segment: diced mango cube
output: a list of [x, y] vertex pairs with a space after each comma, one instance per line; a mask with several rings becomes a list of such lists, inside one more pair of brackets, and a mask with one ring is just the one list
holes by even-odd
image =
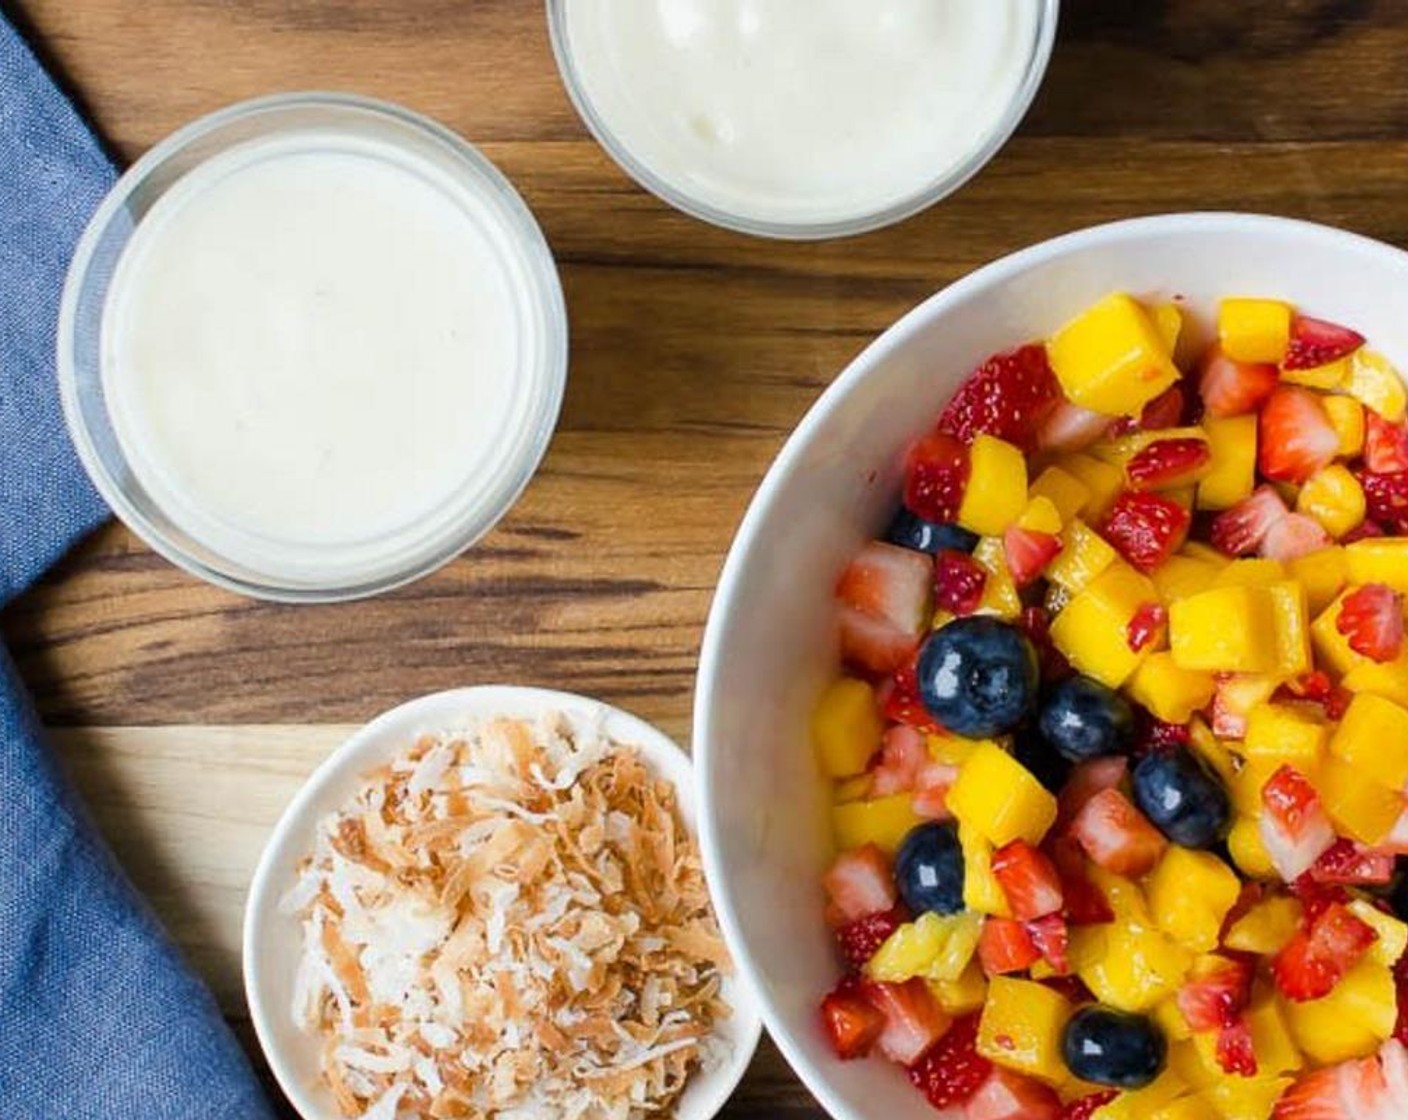
[[976, 1048], [980, 1055], [995, 1063], [1055, 1085], [1065, 1081], [1069, 1076], [1062, 1057], [1061, 1036], [1073, 1009], [1069, 1001], [1050, 987], [1032, 981], [999, 975], [991, 979], [979, 1026]]
[[1148, 1120], [1221, 1120], [1218, 1112], [1208, 1103], [1198, 1095], [1188, 1095], [1173, 1101], [1148, 1114]]
[[1056, 800], [1021, 763], [995, 745], [983, 745], [975, 749], [963, 766], [946, 799], [950, 810], [962, 823], [974, 829], [995, 846], [1001, 847], [1019, 838], [1038, 845], [1056, 818]]
[[972, 553], [973, 558], [987, 573], [981, 598], [977, 610], [1006, 619], [1015, 619], [1020, 615], [1022, 606], [1020, 596], [1007, 564], [1003, 540], [999, 537], [982, 537]]
[[863, 800], [868, 797], [872, 783], [872, 776], [867, 772], [836, 781], [833, 787], [833, 803], [838, 805], [856, 801]]
[[1364, 538], [1345, 547], [1349, 583], [1354, 584], [1381, 583], [1408, 594], [1408, 537]]
[[1240, 894], [1240, 883], [1236, 874], [1218, 857], [1209, 853], [1171, 845], [1149, 876], [1146, 885], [1146, 894], [1154, 919], [1162, 930], [1181, 945], [1194, 952], [1205, 953], [1216, 947], [1222, 923]]
[[1354, 458], [1360, 454], [1364, 446], [1366, 426], [1363, 404], [1350, 396], [1325, 396], [1321, 401], [1327, 418], [1339, 441], [1337, 453], [1341, 458]]
[[1330, 749], [1335, 755], [1367, 777], [1394, 790], [1402, 790], [1408, 781], [1408, 711], [1388, 699], [1369, 693], [1358, 693], [1353, 698], [1330, 742]]
[[1162, 302], [1151, 307], [1150, 314], [1167, 351], [1171, 356], [1175, 353], [1184, 322], [1184, 316], [1178, 305], [1172, 302]]
[[930, 981], [929, 986], [943, 1010], [949, 1015], [956, 1018], [981, 1009], [986, 1001], [989, 980], [975, 957], [956, 981]]
[[1257, 903], [1231, 926], [1224, 941], [1226, 948], [1261, 955], [1272, 955], [1279, 951], [1297, 932], [1302, 914], [1302, 906], [1295, 897], [1274, 895]]
[[1195, 711], [1203, 709], [1211, 700], [1215, 686], [1213, 676], [1205, 671], [1184, 669], [1177, 665], [1168, 651], [1160, 651], [1150, 655], [1136, 670], [1127, 687], [1131, 696], [1161, 720], [1170, 723], [1185, 724]]
[[1299, 1048], [1319, 1063], [1331, 1064], [1370, 1054], [1393, 1033], [1397, 1015], [1395, 983], [1390, 969], [1367, 959], [1363, 959], [1346, 974], [1329, 994], [1322, 999], [1304, 1002], [1282, 1001], [1282, 1011]]
[[1200, 1095], [1210, 1103], [1222, 1120], [1271, 1120], [1277, 1102], [1292, 1083], [1292, 1079], [1284, 1076], [1265, 1078], [1228, 1077], [1200, 1091]]
[[1351, 586], [1345, 588], [1313, 621], [1310, 628], [1312, 644], [1315, 656], [1321, 665], [1337, 675], [1342, 676], [1370, 659], [1352, 649], [1346, 636], [1338, 632], [1337, 621], [1344, 598], [1356, 588]]
[[1306, 702], [1264, 702], [1252, 708], [1247, 721], [1247, 731], [1243, 741], [1243, 752], [1247, 757], [1289, 764], [1304, 773], [1312, 773], [1319, 762], [1330, 736], [1330, 729], [1324, 719], [1322, 706]]
[[1087, 928], [1099, 931], [1103, 941], [1101, 954], [1092, 961], [1080, 961], [1077, 973], [1099, 1000], [1119, 1009], [1134, 1012], [1146, 1012], [1176, 991], [1192, 965], [1193, 953], [1157, 929], [1144, 929], [1118, 924]]
[[1068, 524], [1085, 510], [1091, 498], [1091, 492], [1085, 483], [1057, 464], [1046, 468], [1029, 486], [1029, 498], [1046, 497], [1057, 509], [1062, 524]]
[[1249, 759], [1243, 764], [1229, 790], [1234, 806], [1238, 812], [1251, 816], [1259, 816], [1263, 807], [1261, 792], [1265, 784], [1283, 763], [1278, 759]]
[[893, 931], [865, 965], [865, 973], [871, 979], [882, 982], [897, 983], [919, 976], [931, 981], [957, 981], [974, 958], [981, 932], [983, 916], [965, 911], [945, 917], [928, 910], [912, 922], [903, 923]]
[[1308, 612], [1316, 616], [1331, 603], [1346, 583], [1348, 570], [1344, 549], [1338, 546], [1331, 546], [1296, 558], [1286, 563], [1291, 578], [1301, 584], [1306, 596]]
[[1025, 505], [1028, 485], [1025, 457], [1020, 449], [1007, 442], [985, 434], [979, 434], [969, 448], [969, 476], [959, 508], [957, 520], [962, 527], [984, 536], [998, 537], [1019, 517]]
[[829, 685], [823, 693], [814, 710], [811, 727], [816, 752], [824, 773], [834, 778], [842, 778], [861, 773], [879, 746], [884, 727], [872, 688], [865, 681], [844, 678]]
[[1351, 372], [1351, 362], [1347, 356], [1320, 366], [1304, 369], [1283, 369], [1279, 378], [1282, 382], [1325, 391], [1340, 388], [1348, 383]]
[[1227, 841], [1229, 853], [1237, 866], [1243, 874], [1255, 879], [1272, 879], [1276, 877], [1276, 869], [1262, 838], [1257, 818], [1240, 812], [1234, 820]]
[[1082, 590], [1117, 559], [1116, 551], [1101, 536], [1082, 521], [1077, 519], [1070, 522], [1062, 534], [1062, 549], [1046, 569], [1047, 578], [1073, 594]]
[[1296, 505], [1297, 510], [1315, 519], [1332, 538], [1339, 539], [1362, 523], [1366, 512], [1366, 501], [1363, 489], [1356, 477], [1343, 464], [1335, 463], [1322, 469], [1305, 482], [1297, 496]]
[[1252, 1001], [1247, 1013], [1253, 1041], [1253, 1049], [1257, 1059], [1259, 1078], [1299, 1070], [1304, 1062], [1286, 1023], [1278, 1001], [1271, 994], [1264, 994]]
[[1171, 997], [1160, 1002], [1151, 1012], [1151, 1016], [1163, 1032], [1166, 1038], [1171, 1042], [1191, 1038], [1192, 1032], [1182, 1012], [1178, 1007], [1176, 997]]
[[1238, 362], [1279, 364], [1285, 356], [1289, 342], [1292, 311], [1289, 305], [1281, 301], [1265, 299], [1230, 298], [1220, 301], [1218, 316], [1218, 333], [1220, 346], [1226, 356]]
[[1408, 924], [1393, 915], [1382, 910], [1365, 899], [1356, 899], [1348, 903], [1348, 909], [1376, 931], [1378, 938], [1367, 951], [1365, 958], [1390, 969], [1399, 961], [1408, 945]]
[[1212, 586], [1217, 587], [1239, 586], [1248, 587], [1268, 587], [1287, 580], [1287, 570], [1280, 561], [1269, 558], [1245, 558], [1231, 561], [1223, 566], [1215, 577]]
[[1338, 831], [1371, 846], [1381, 843], [1397, 822], [1404, 809], [1403, 794], [1367, 780], [1360, 771], [1331, 754], [1326, 756], [1317, 774], [1311, 776], [1326, 812]]
[[1059, 329], [1046, 345], [1051, 365], [1067, 397], [1080, 406], [1111, 415], [1136, 415], [1147, 402], [1176, 382], [1180, 376], [1162, 336], [1145, 309], [1125, 293], [1111, 293]]
[[912, 794], [906, 792], [872, 800], [856, 801], [835, 805], [832, 810], [833, 835], [838, 849], [844, 851], [872, 843], [888, 853], [896, 851], [909, 831], [923, 820], [914, 810]]
[[1171, 1069], [1166, 1069], [1152, 1083], [1140, 1089], [1122, 1092], [1113, 1100], [1097, 1109], [1091, 1115], [1091, 1120], [1148, 1120], [1151, 1113], [1186, 1095], [1189, 1087], [1183, 1079]]
[[1379, 353], [1361, 347], [1352, 355], [1349, 380], [1343, 386], [1349, 394], [1390, 422], [1395, 423], [1403, 419], [1408, 401], [1403, 380], [1393, 365]]
[[1087, 489], [1090, 495], [1083, 513], [1088, 520], [1097, 521], [1105, 515], [1116, 497], [1124, 488], [1123, 469], [1084, 453], [1073, 453], [1062, 457], [1057, 464], [1081, 482]]
[[1193, 752], [1207, 762], [1223, 781], [1229, 785], [1233, 780], [1236, 772], [1236, 763], [1230, 751], [1214, 734], [1203, 720], [1195, 717], [1188, 721], [1189, 745]]
[[1402, 707], [1408, 708], [1408, 644], [1405, 648], [1393, 661], [1378, 663], [1366, 658], [1343, 677], [1341, 683], [1348, 691], [1368, 693], [1383, 697]]
[[961, 766], [978, 746], [983, 743], [993, 744], [993, 740], [975, 740], [944, 733], [942, 734], [931, 734], [926, 737], [926, 744], [929, 757], [934, 761], [956, 766]]
[[964, 858], [965, 870], [963, 894], [965, 908], [975, 912], [1002, 917], [1011, 917], [1011, 909], [1005, 892], [992, 870], [992, 858], [995, 848], [991, 843], [971, 826], [959, 821], [959, 839]]
[[1158, 601], [1157, 591], [1151, 581], [1122, 561], [1115, 560], [1068, 603], [1051, 624], [1051, 640], [1077, 669], [1112, 688], [1118, 688], [1152, 652], [1148, 645], [1137, 651], [1130, 649], [1127, 637], [1129, 623], [1141, 605]]
[[1212, 563], [1200, 558], [1176, 552], [1149, 574], [1165, 604], [1207, 589], [1221, 570], [1222, 565]]
[[1247, 498], [1254, 488], [1258, 425], [1254, 413], [1235, 417], [1205, 419], [1203, 425], [1211, 453], [1209, 469], [1198, 485], [1197, 504], [1199, 509], [1224, 510]]
[[[1168, 1049], [1167, 1068], [1185, 1082], [1191, 1092], [1217, 1083], [1225, 1076], [1220, 1069], [1211, 1071], [1203, 1060], [1189, 1032], [1188, 1038], [1171, 1038]], [[1178, 1012], [1179, 1019], [1183, 1016]]]
[[1272, 601], [1276, 648], [1275, 674], [1285, 678], [1296, 677], [1312, 668], [1312, 654], [1308, 623], [1309, 615], [1304, 589], [1295, 580], [1287, 580], [1267, 586], [1266, 590]]
[[1176, 664], [1186, 669], [1225, 672], [1267, 673], [1277, 667], [1276, 613], [1271, 596], [1262, 587], [1226, 586], [1213, 589], [1176, 601], [1169, 606], [1170, 647]]
[[1026, 505], [1015, 523], [1022, 528], [1057, 535], [1063, 530], [1063, 519], [1052, 499], [1039, 495], [1034, 497], [1029, 497]]

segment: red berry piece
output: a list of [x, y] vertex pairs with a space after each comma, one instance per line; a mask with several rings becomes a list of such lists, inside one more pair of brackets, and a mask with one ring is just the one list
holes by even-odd
[[1279, 371], [1272, 365], [1238, 362], [1227, 357], [1215, 345], [1204, 360], [1199, 381], [1199, 392], [1207, 415], [1217, 418], [1229, 417], [1254, 412], [1262, 405], [1276, 388], [1279, 380]]
[[1408, 535], [1408, 471], [1383, 474], [1362, 471], [1357, 473], [1357, 477], [1364, 491], [1368, 518], [1377, 524], [1384, 534]]
[[1043, 956], [1025, 926], [1018, 920], [989, 915], [984, 920], [977, 949], [979, 962], [985, 974], [991, 977], [1026, 970]]
[[960, 616], [972, 614], [981, 602], [988, 573], [971, 555], [954, 549], [943, 549], [936, 554], [934, 576], [936, 606]]
[[1282, 366], [1289, 370], [1310, 369], [1325, 365], [1349, 354], [1363, 345], [1365, 338], [1356, 331], [1333, 323], [1304, 316], [1297, 316], [1293, 319], [1289, 344]]
[[1287, 998], [1297, 1002], [1324, 998], [1377, 939], [1376, 931], [1340, 903], [1331, 903], [1281, 949], [1272, 962], [1272, 972], [1276, 985]]
[[909, 510], [925, 520], [939, 524], [950, 523], [957, 517], [969, 476], [970, 465], [966, 446], [951, 434], [936, 432], [922, 438], [911, 448], [905, 464], [903, 500]]
[[1067, 1103], [1059, 1114], [1058, 1120], [1089, 1120], [1097, 1110], [1114, 1100], [1120, 1093], [1116, 1090], [1106, 1090], [1083, 1096]]
[[1027, 923], [1027, 929], [1034, 944], [1046, 961], [1058, 975], [1066, 975], [1070, 970], [1068, 953], [1069, 943], [1069, 932], [1066, 920], [1058, 913], [1053, 913]]
[[1299, 386], [1280, 386], [1267, 400], [1258, 418], [1258, 465], [1262, 474], [1270, 480], [1302, 483], [1335, 459], [1339, 449], [1339, 438], [1325, 411], [1319, 394]]
[[1049, 413], [1038, 431], [1036, 442], [1039, 450], [1061, 453], [1081, 451], [1113, 433], [1119, 421], [1112, 421], [1110, 416], [1080, 407], [1062, 398]]
[[1280, 496], [1272, 487], [1264, 485], [1255, 490], [1250, 496], [1217, 516], [1211, 525], [1210, 536], [1212, 545], [1229, 556], [1243, 556], [1257, 551], [1270, 529], [1290, 513]]
[[1216, 1060], [1224, 1072], [1248, 1078], [1255, 1077], [1258, 1070], [1250, 1024], [1245, 1015], [1239, 1015], [1235, 1021], [1219, 1029], [1215, 1049]]
[[1126, 464], [1125, 471], [1130, 487], [1135, 490], [1150, 490], [1176, 487], [1193, 480], [1196, 473], [1210, 461], [1211, 453], [1207, 441], [1199, 438], [1173, 438], [1154, 441], [1137, 452]]
[[1259, 551], [1262, 556], [1285, 563], [1328, 547], [1333, 541], [1322, 525], [1313, 518], [1303, 513], [1291, 512], [1270, 527], [1261, 543]]
[[1336, 628], [1340, 634], [1346, 636], [1351, 649], [1379, 663], [1394, 661], [1402, 650], [1404, 635], [1403, 595], [1384, 584], [1371, 582], [1357, 589], [1345, 597], [1336, 618]]
[[948, 1032], [909, 1069], [908, 1074], [912, 1083], [921, 1090], [934, 1108], [943, 1109], [966, 1103], [987, 1079], [992, 1070], [992, 1064], [978, 1054], [976, 1047], [979, 1017], [975, 1014], [955, 1020]]
[[1113, 547], [1133, 566], [1144, 573], [1153, 571], [1181, 546], [1186, 538], [1191, 520], [1188, 511], [1172, 500], [1153, 493], [1125, 491], [1114, 502], [1100, 530]]
[[1368, 471], [1378, 474], [1396, 473], [1408, 470], [1408, 423], [1390, 423], [1373, 411], [1365, 409], [1365, 437], [1363, 453], [1364, 464]]
[[865, 998], [861, 991], [861, 985], [851, 978], [846, 978], [823, 999], [821, 1006], [822, 1026], [837, 1056], [845, 1061], [864, 1056], [877, 1041], [885, 1025], [885, 1016]]
[[1138, 652], [1157, 641], [1161, 641], [1168, 619], [1167, 610], [1162, 604], [1150, 602], [1142, 604], [1128, 622], [1126, 633], [1126, 641], [1131, 651]]
[[1055, 866], [1045, 854], [1025, 841], [1018, 839], [998, 849], [992, 856], [991, 868], [1006, 897], [1014, 917], [1020, 921], [1027, 922], [1058, 912], [1063, 904], [1061, 883]]
[[1340, 539], [1340, 543], [1346, 545], [1362, 539], [1372, 539], [1381, 538], [1387, 535], [1383, 527], [1373, 520], [1367, 518], [1357, 526], [1345, 534]]
[[1032, 344], [990, 358], [967, 378], [941, 414], [938, 429], [969, 444], [977, 434], [987, 434], [1014, 444], [1028, 452], [1035, 449], [1037, 435], [1052, 409], [1062, 400], [1061, 390], [1048, 361], [1045, 346]]
[[887, 721], [906, 725], [929, 734], [942, 734], [942, 730], [929, 714], [920, 698], [914, 660], [912, 654], [908, 662], [895, 670], [892, 676], [881, 685], [877, 692], [882, 714]]
[[1395, 868], [1395, 853], [1385, 848], [1372, 848], [1342, 837], [1322, 854], [1307, 874], [1315, 883], [1361, 886], [1389, 884]]
[[1013, 525], [1006, 530], [1003, 537], [1005, 560], [1014, 582], [1020, 588], [1028, 585], [1041, 576], [1046, 566], [1061, 552], [1062, 544], [1060, 538], [1052, 534]]
[[904, 908], [897, 906], [890, 910], [869, 915], [850, 922], [838, 928], [835, 933], [838, 946], [847, 964], [858, 969], [865, 965], [889, 936], [909, 918]]

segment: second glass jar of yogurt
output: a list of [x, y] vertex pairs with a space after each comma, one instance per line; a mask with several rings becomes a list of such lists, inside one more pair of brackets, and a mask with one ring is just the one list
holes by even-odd
[[989, 160], [1020, 122], [1041, 80], [1055, 35], [1057, 0], [547, 0], [554, 48], [570, 96], [591, 131], [618, 163], [643, 186], [687, 213], [730, 229], [782, 238], [821, 238], [859, 233], [901, 220], [952, 192]]

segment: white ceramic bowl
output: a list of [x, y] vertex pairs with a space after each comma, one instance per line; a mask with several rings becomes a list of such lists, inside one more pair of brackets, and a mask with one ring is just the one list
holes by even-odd
[[[682, 815], [689, 829], [697, 827], [690, 758], [662, 732], [626, 712], [575, 694], [523, 687], [485, 686], [445, 691], [416, 699], [382, 714], [355, 733], [321, 764], [285, 811], [267, 843], [251, 885], [243, 929], [243, 965], [247, 1002], [260, 1044], [282, 1090], [305, 1120], [340, 1120], [330, 1093], [319, 1082], [317, 1040], [297, 1027], [290, 1012], [290, 995], [302, 941], [298, 918], [280, 912], [279, 900], [293, 884], [298, 860], [311, 850], [317, 821], [344, 804], [358, 789], [362, 776], [413, 743], [417, 736], [496, 716], [530, 718], [561, 711], [584, 721], [601, 719], [604, 731], [614, 740], [637, 747], [653, 771], [676, 786]], [[725, 982], [724, 995], [735, 1013], [720, 1029], [731, 1056], [714, 1070], [694, 1076], [675, 1113], [676, 1120], [709, 1120], [723, 1106], [747, 1068], [762, 1029], [757, 1009], [742, 978], [737, 975]]]
[[1186, 214], [1122, 222], [1063, 236], [995, 262], [939, 292], [892, 326], [841, 374], [805, 417], [774, 463], [745, 516], [724, 568], [705, 636], [697, 685], [694, 734], [704, 857], [719, 914], [735, 958], [756, 987], [768, 1031], [811, 1091], [838, 1120], [934, 1120], [935, 1113], [896, 1068], [881, 1060], [841, 1063], [834, 1058], [819, 1028], [817, 1002], [836, 980], [837, 966], [822, 915], [819, 878], [830, 852], [824, 789], [809, 748], [808, 719], [819, 689], [838, 672], [832, 594], [837, 576], [859, 545], [881, 529], [896, 507], [901, 449], [928, 428], [960, 380], [988, 354], [1047, 334], [1090, 302], [1116, 288], [1154, 299], [1184, 297], [1193, 309], [1208, 313], [1222, 295], [1280, 296], [1316, 315], [1354, 325], [1391, 358], [1408, 364], [1408, 254], [1359, 236], [1296, 221], [1237, 214]]

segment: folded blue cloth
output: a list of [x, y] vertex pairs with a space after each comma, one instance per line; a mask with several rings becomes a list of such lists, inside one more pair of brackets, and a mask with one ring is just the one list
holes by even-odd
[[[273, 1115], [239, 1047], [224, 1024], [207, 989], [195, 978], [121, 873], [55, 766], [32, 706], [8, 656], [0, 649], [0, 1117], [9, 1120], [260, 1120]], [[113, 171], [93, 137], [0, 14], [0, 605], [27, 586], [79, 536], [107, 516], [76, 460], [62, 423], [53, 373], [55, 319], [64, 270], [83, 224], [112, 180]]]

